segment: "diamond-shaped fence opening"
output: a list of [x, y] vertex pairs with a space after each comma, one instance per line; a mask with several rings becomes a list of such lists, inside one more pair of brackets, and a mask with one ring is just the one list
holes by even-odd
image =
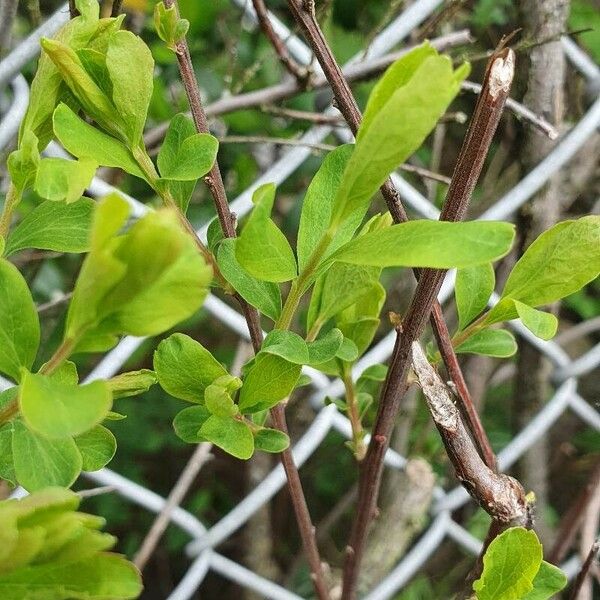
[[[187, 600], [199, 589], [207, 573], [211, 571], [265, 597], [277, 600], [300, 600], [299, 596], [218, 553], [215, 549], [239, 529], [286, 484], [283, 468], [279, 464], [240, 503], [209, 529], [191, 513], [177, 506], [170, 513], [170, 522], [191, 536], [186, 552], [191, 559], [188, 570], [167, 600]], [[548, 433], [554, 424], [566, 411], [570, 411], [591, 428], [600, 431], [600, 413], [577, 392], [578, 379], [600, 365], [600, 344], [572, 360], [558, 342], [542, 342], [517, 322], [510, 326], [549, 359], [553, 366], [554, 394], [537, 415], [497, 454], [501, 469], [508, 469], [539, 439]], [[389, 599], [412, 578], [445, 540], [450, 540], [468, 553], [477, 554], [483, 544], [452, 518], [453, 511], [472, 501], [464, 488], [458, 486], [452, 489], [435, 488], [428, 526], [392, 571], [364, 597], [369, 600]], [[573, 157], [600, 125], [600, 101], [599, 97], [578, 122], [564, 136], [548, 156], [481, 215], [480, 219], [508, 219]], [[15, 136], [28, 103], [29, 87], [20, 70], [39, 53], [39, 37], [52, 35], [68, 18], [68, 7], [64, 5], [0, 62], [0, 88], [10, 83], [12, 99], [0, 123], [0, 149], [5, 148]], [[310, 368], [304, 370], [311, 378], [313, 391], [309, 399], [314, 412], [313, 420], [293, 446], [294, 458], [300, 469], [310, 459], [330, 431], [335, 430], [347, 438], [351, 436], [350, 422], [332, 404], [324, 405], [324, 397], [343, 394], [343, 385]], [[371, 42], [368, 54], [369, 59], [385, 54], [405, 38], [441, 4], [443, 0], [416, 0]], [[241, 216], [250, 210], [252, 192], [265, 182], [282, 183], [296, 171], [311, 154], [309, 146], [297, 146], [288, 151], [231, 204], [231, 210]], [[165, 506], [166, 498], [106, 468], [83, 476], [99, 484], [113, 486], [122, 499], [158, 514]], [[143, 338], [126, 337], [104, 357], [88, 376], [87, 380], [108, 378], [117, 373], [142, 342]], [[249, 338], [245, 320], [239, 313], [211, 294], [203, 305], [210, 314], [242, 339]], [[423, 218], [437, 218], [439, 211], [426, 198], [396, 173], [392, 178], [404, 203]], [[585, 78], [597, 84], [600, 80], [600, 68], [569, 39], [564, 37], [562, 41], [566, 56]], [[299, 64], [312, 64], [312, 53], [285, 25], [271, 15], [274, 28]], [[356, 367], [358, 374], [369, 365], [383, 362], [391, 356], [395, 334], [390, 333], [369, 350]], [[96, 177], [89, 188], [91, 195], [100, 196], [113, 191], [125, 197], [137, 218], [147, 212], [145, 206]], [[315, 126], [305, 132], [300, 141], [310, 144], [318, 143], [333, 131], [329, 126]], [[404, 469], [407, 460], [390, 449], [385, 457], [387, 468]], [[438, 298], [443, 303], [452, 294], [453, 278], [448, 276]], [[579, 567], [579, 558], [573, 557], [561, 566], [573, 578]], [[243, 9], [247, 18], [255, 19], [250, 0], [232, 0]], [[579, 335], [584, 336], [600, 327], [597, 319], [580, 327]], [[46, 152], [53, 156], [66, 155], [54, 142]], [[335, 132], [344, 142], [352, 139], [349, 131], [337, 128]], [[202, 239], [206, 239], [206, 225], [197, 232]], [[353, 61], [365, 60], [362, 52]], [[1, 381], [4, 388], [11, 384], [7, 381]]]

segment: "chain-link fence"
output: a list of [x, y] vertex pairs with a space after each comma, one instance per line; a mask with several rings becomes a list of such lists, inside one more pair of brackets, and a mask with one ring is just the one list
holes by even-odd
[[[188, 600], [200, 588], [207, 573], [211, 571], [267, 598], [278, 600], [301, 600], [298, 596], [217, 552], [216, 548], [238, 530], [286, 484], [283, 469], [279, 464], [232, 510], [209, 529], [192, 514], [177, 506], [170, 513], [170, 521], [191, 536], [186, 551], [191, 560], [188, 571], [167, 600]], [[554, 394], [542, 409], [498, 454], [499, 469], [507, 470], [543, 436], [547, 435], [560, 416], [569, 410], [591, 428], [600, 431], [600, 414], [594, 409], [594, 399], [585, 399], [578, 394], [578, 379], [600, 365], [600, 344], [573, 360], [558, 342], [544, 342], [535, 337], [517, 321], [509, 325], [550, 360], [553, 366]], [[461, 485], [450, 490], [435, 487], [429, 525], [396, 566], [365, 598], [369, 600], [383, 600], [391, 597], [413, 577], [445, 539], [449, 539], [476, 556], [483, 544], [452, 518], [453, 511], [473, 501]], [[549, 155], [478, 218], [484, 219], [510, 219], [552, 176], [568, 162], [600, 126], [600, 96], [593, 103], [578, 123], [565, 133]], [[39, 53], [39, 37], [52, 35], [69, 17], [66, 4], [12, 51], [0, 64], [0, 88], [9, 84], [12, 89], [0, 126], [0, 149], [5, 148], [15, 136], [28, 103], [28, 84], [19, 71]], [[343, 385], [310, 368], [304, 368], [311, 380], [314, 392], [309, 396], [315, 417], [302, 436], [293, 443], [293, 454], [299, 469], [310, 459], [332, 429], [348, 438], [352, 437], [350, 423], [333, 404], [324, 405], [324, 398], [343, 394]], [[328, 126], [314, 126], [299, 139], [304, 143], [289, 150], [231, 204], [232, 211], [241, 216], [250, 210], [252, 192], [265, 182], [282, 183], [296, 171], [311, 154], [309, 145], [321, 142], [333, 129]], [[382, 56], [400, 43], [441, 5], [443, 0], [416, 0], [373, 40], [369, 47], [368, 58]], [[167, 504], [165, 498], [108, 469], [83, 475], [98, 484], [112, 486], [123, 499], [159, 514]], [[144, 338], [126, 337], [104, 357], [88, 376], [86, 381], [112, 377], [142, 343]], [[203, 305], [212, 316], [243, 339], [248, 339], [247, 323], [240, 314], [212, 294]], [[421, 217], [436, 219], [440, 213], [431, 202], [399, 175], [394, 174], [393, 181], [404, 203]], [[566, 36], [562, 41], [565, 55], [597, 91], [600, 87], [600, 68]], [[285, 42], [291, 55], [302, 65], [312, 64], [312, 52], [279, 21], [271, 15], [275, 30]], [[358, 374], [370, 365], [387, 361], [392, 351], [395, 336], [392, 332], [375, 345], [355, 367]], [[96, 176], [88, 190], [93, 196], [102, 196], [109, 192], [124, 194]], [[387, 468], [404, 469], [407, 459], [390, 449], [386, 456]], [[438, 298], [444, 303], [452, 293], [453, 277], [449, 274]], [[575, 555], [561, 566], [572, 578], [580, 566]], [[245, 18], [254, 19], [250, 0], [233, 0], [244, 12]], [[125, 196], [137, 218], [149, 209], [132, 198]], [[578, 329], [577, 335], [587, 336], [600, 326], [597, 319]], [[52, 143], [46, 154], [57, 156], [64, 155], [64, 150]], [[344, 141], [351, 139], [348, 130], [335, 128], [335, 133]], [[197, 231], [201, 239], [206, 240], [206, 225]], [[364, 51], [354, 61], [366, 60]], [[2, 381], [3, 389], [11, 383]]]

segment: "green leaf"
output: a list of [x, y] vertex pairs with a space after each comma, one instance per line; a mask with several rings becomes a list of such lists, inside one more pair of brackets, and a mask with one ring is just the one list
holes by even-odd
[[261, 349], [262, 352], [279, 356], [291, 363], [302, 365], [308, 364], [309, 360], [309, 352], [306, 342], [297, 334], [293, 332], [275, 329], [267, 334], [263, 342]]
[[175, 6], [166, 8], [163, 2], [156, 3], [154, 11], [154, 22], [156, 31], [160, 39], [164, 41], [171, 50], [176, 51], [176, 44], [184, 38], [189, 28], [189, 21], [179, 18]]
[[[383, 90], [371, 104], [367, 121], [359, 130], [355, 149], [345, 169], [341, 185], [336, 196], [330, 224], [334, 230], [348, 218], [363, 217], [373, 195], [393, 171], [421, 146], [424, 140], [460, 89], [460, 84], [469, 70], [464, 65], [454, 72], [450, 58], [417, 49], [399, 60], [400, 63], [411, 63], [406, 80], [402, 82], [397, 74], [401, 68], [397, 63], [388, 69], [376, 89]], [[415, 53], [419, 53], [420, 63], [415, 69]], [[389, 94], [398, 82], [403, 84]]]
[[136, 568], [123, 557], [109, 553], [97, 553], [93, 557], [77, 562], [35, 565], [13, 571], [0, 576], [0, 590], [3, 600], [22, 600], [26, 598], [44, 598], [44, 600], [127, 600], [137, 598], [142, 590], [141, 578]]
[[40, 337], [40, 327], [36, 308], [25, 280], [16, 267], [4, 259], [0, 259], [0, 372], [4, 373], [18, 382], [21, 378], [21, 366], [29, 369], [33, 363], [38, 349]]
[[47, 376], [25, 372], [22, 378], [19, 395], [19, 404], [22, 415], [29, 427], [39, 433], [53, 439], [59, 439], [80, 435], [91, 429], [102, 421], [112, 405], [112, 398], [106, 383], [102, 381], [95, 381], [86, 385], [77, 385], [67, 384]]
[[492, 541], [484, 555], [482, 576], [472, 585], [478, 600], [520, 600], [533, 589], [533, 581], [540, 567], [542, 560], [542, 547], [535, 533], [519, 527], [514, 527], [506, 530]]
[[[214, 415], [225, 418], [229, 417], [233, 417], [239, 413], [239, 410], [237, 406], [234, 402], [227, 387], [215, 383], [208, 386], [207, 387], [204, 394], [205, 404], [206, 408]], [[237, 380], [239, 383], [240, 388], [241, 386], [241, 381]], [[229, 376], [224, 376], [224, 378], [229, 378]]]
[[154, 367], [161, 387], [169, 394], [180, 399], [195, 403], [203, 403], [205, 389], [217, 379], [228, 374], [222, 365], [202, 345], [186, 335], [177, 332], [161, 342], [154, 354]]
[[123, 235], [111, 238], [124, 222], [128, 210], [123, 200], [114, 195], [104, 199], [97, 210], [93, 226], [91, 250], [84, 263], [76, 284], [67, 319], [66, 338], [79, 339], [85, 331], [84, 345], [97, 336], [115, 336], [123, 334], [141, 336], [158, 334], [193, 314], [202, 303], [212, 276], [211, 268], [205, 263], [192, 240], [182, 229], [178, 218], [174, 211], [167, 209], [149, 213], [139, 220]]
[[131, 153], [123, 143], [90, 125], [80, 118], [65, 104], [60, 103], [54, 112], [53, 121], [54, 133], [65, 149], [77, 158], [92, 158], [98, 165], [110, 167], [117, 167], [137, 177], [146, 180], [144, 173], [139, 166]]
[[543, 560], [533, 582], [533, 589], [522, 598], [522, 600], [548, 600], [553, 597], [564, 588], [565, 588], [568, 582], [566, 575], [557, 567]]
[[158, 156], [158, 165], [161, 177], [169, 180], [184, 181], [194, 181], [207, 174], [215, 163], [218, 150], [218, 142], [216, 138], [209, 134], [198, 133], [192, 120], [184, 114], [176, 114], [171, 121]]
[[[511, 298], [533, 307], [549, 304], [575, 292], [597, 277], [600, 272], [600, 216], [592, 215], [575, 220], [561, 222], [543, 233], [530, 245], [511, 271], [502, 294], [502, 298]], [[515, 318], [515, 310], [508, 319]]]
[[99, 425], [74, 439], [82, 458], [82, 469], [85, 471], [95, 471], [99, 470], [108, 464], [112, 459], [116, 451], [117, 443], [115, 438], [111, 431], [101, 425]]
[[13, 486], [17, 485], [16, 475], [14, 469], [14, 461], [12, 451], [13, 425], [10, 423], [0, 427], [0, 478]]
[[404, 266], [417, 267], [427, 267], [441, 269], [462, 268], [485, 263], [501, 258], [509, 251], [514, 237], [514, 226], [508, 223], [498, 222], [448, 222], [421, 220], [396, 225], [360, 236], [343, 246], [331, 256], [331, 260], [359, 265], [382, 267]]
[[514, 305], [518, 315], [524, 325], [536, 336], [544, 340], [548, 340], [555, 336], [558, 326], [558, 320], [555, 315], [535, 309], [519, 301], [514, 300]]
[[279, 430], [267, 428], [262, 428], [255, 433], [254, 438], [254, 444], [256, 449], [271, 453], [279, 453], [287, 449], [290, 444], [290, 440], [287, 434]]
[[295, 257], [289, 243], [284, 235], [270, 218], [275, 196], [275, 185], [266, 183], [254, 192], [253, 199], [255, 206], [238, 239], [235, 248], [236, 257], [240, 265], [251, 275], [263, 281], [278, 282], [288, 281], [295, 278], [297, 274], [297, 269]]
[[71, 438], [56, 440], [51, 440], [32, 431], [21, 420], [15, 420], [12, 447], [16, 477], [20, 485], [30, 492], [50, 486], [70, 487], [80, 473], [82, 466], [82, 457], [75, 443]]
[[118, 112], [125, 123], [126, 132], [132, 149], [140, 143], [152, 94], [154, 62], [150, 49], [138, 36], [129, 31], [122, 30], [113, 34], [109, 39], [106, 57], [106, 65], [112, 84], [112, 100]]
[[93, 178], [98, 165], [91, 158], [82, 158], [78, 160], [69, 160], [61, 158], [43, 158], [39, 164], [35, 184], [35, 192], [43, 198], [54, 201], [64, 201], [68, 203], [73, 203], [81, 197]]
[[158, 381], [157, 375], [154, 371], [147, 369], [141, 369], [141, 370], [122, 373], [107, 380], [106, 384], [111, 394], [113, 399], [134, 396], [138, 395], [147, 391]]
[[251, 368], [246, 375], [239, 397], [239, 407], [242, 413], [254, 413], [270, 408], [289, 395], [294, 388], [300, 374], [301, 369], [300, 365], [291, 363], [276, 355], [259, 353], [256, 358]]
[[205, 406], [199, 405], [184, 409], [177, 414], [173, 422], [174, 429], [178, 437], [187, 443], [200, 443], [207, 440], [204, 436], [200, 435], [200, 431], [205, 422], [211, 417], [211, 412]]
[[200, 434], [205, 438], [228, 453], [237, 458], [244, 459], [249, 459], [252, 455], [254, 451], [254, 438], [251, 431], [247, 425], [243, 422], [234, 418], [211, 415], [204, 423], [200, 430]]
[[[317, 247], [321, 239], [326, 232], [331, 218], [332, 206], [341, 183], [345, 168], [353, 151], [353, 145], [343, 145], [328, 153], [311, 182], [304, 198], [300, 220], [297, 245], [298, 260], [300, 271], [305, 269], [311, 255]], [[330, 252], [349, 240], [363, 218], [360, 214], [357, 219], [352, 220], [346, 225], [338, 230], [335, 238], [329, 248]]]
[[90, 244], [89, 238], [95, 204], [91, 199], [82, 198], [68, 205], [61, 202], [46, 201], [34, 208], [11, 232], [7, 241], [5, 252], [6, 257], [23, 249], [32, 248], [73, 253], [85, 252], [89, 250]]
[[313, 342], [307, 344], [309, 355], [309, 365], [314, 366], [327, 362], [333, 359], [339, 351], [344, 339], [342, 332], [339, 329], [335, 328], [329, 331]]
[[495, 274], [492, 265], [488, 263], [458, 270], [456, 278], [455, 290], [455, 294], [459, 320], [459, 330], [463, 329], [473, 321], [486, 307], [489, 299], [494, 289], [495, 281]]
[[20, 194], [27, 188], [33, 185], [40, 162], [40, 157], [38, 147], [38, 140], [34, 133], [30, 130], [25, 130], [22, 136], [18, 149], [10, 153], [7, 160], [7, 165], [11, 181]]
[[219, 245], [217, 254], [219, 267], [224, 277], [245, 300], [275, 322], [281, 313], [282, 305], [281, 293], [279, 287], [276, 283], [259, 280], [247, 273], [241, 266], [237, 260], [235, 253], [236, 239], [224, 239]]
[[359, 352], [357, 347], [353, 340], [345, 337], [337, 353], [336, 352], [336, 357], [346, 362], [352, 362], [356, 360], [359, 356]]
[[470, 353], [503, 358], [506, 358], [514, 355], [518, 349], [516, 341], [513, 335], [508, 331], [500, 329], [484, 329], [471, 336], [456, 348], [456, 353]]

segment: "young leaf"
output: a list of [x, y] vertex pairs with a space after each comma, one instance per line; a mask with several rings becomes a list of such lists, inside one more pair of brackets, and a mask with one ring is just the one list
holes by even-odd
[[280, 330], [275, 329], [267, 334], [263, 342], [261, 349], [262, 352], [279, 356], [291, 363], [302, 365], [308, 364], [309, 360], [309, 352], [306, 342], [297, 334], [293, 332]]
[[502, 294], [502, 298], [511, 298], [533, 307], [549, 304], [575, 292], [598, 276], [600, 272], [600, 216], [592, 215], [575, 220], [561, 222], [543, 233], [530, 245], [511, 271]]
[[21, 378], [21, 367], [30, 368], [37, 353], [40, 337], [40, 327], [36, 308], [25, 280], [16, 267], [4, 259], [0, 259], [0, 372], [4, 373], [18, 382]]
[[[347, 219], [364, 216], [372, 196], [395, 168], [406, 160], [422, 143], [459, 90], [461, 82], [467, 74], [468, 68], [464, 65], [454, 72], [451, 59], [417, 49], [398, 61], [414, 63], [414, 53], [420, 53], [420, 65], [406, 70], [413, 75], [391, 94], [380, 94], [372, 105], [366, 125], [359, 130], [355, 149], [345, 169], [343, 179], [335, 200], [330, 225], [334, 230]], [[391, 90], [400, 79], [396, 76], [400, 67], [396, 64], [387, 71], [377, 89]], [[383, 98], [388, 100], [382, 105]], [[391, 84], [386, 81], [389, 76]]]
[[53, 121], [54, 133], [65, 149], [77, 158], [89, 157], [102, 166], [117, 167], [137, 177], [146, 180], [145, 175], [126, 146], [116, 139], [90, 125], [80, 118], [65, 104], [60, 103], [54, 112]]
[[194, 403], [203, 403], [205, 389], [217, 379], [228, 374], [222, 365], [202, 345], [186, 335], [177, 332], [161, 342], [154, 354], [154, 368], [160, 384], [165, 391], [174, 397]]
[[290, 440], [287, 434], [279, 430], [267, 428], [264, 428], [257, 431], [254, 436], [254, 444], [256, 449], [271, 453], [279, 453], [287, 449], [290, 444]]
[[185, 181], [195, 181], [209, 172], [216, 159], [218, 148], [218, 141], [212, 135], [199, 133], [198, 134], [192, 120], [184, 114], [176, 114], [171, 121], [158, 156], [158, 166], [161, 177], [168, 180]]
[[295, 278], [297, 274], [296, 261], [292, 250], [285, 236], [270, 218], [275, 196], [275, 185], [266, 183], [254, 192], [253, 201], [255, 206], [238, 239], [235, 248], [236, 257], [240, 265], [251, 275], [263, 281], [278, 282], [288, 281]]
[[40, 162], [40, 157], [38, 147], [38, 139], [31, 130], [26, 130], [23, 134], [18, 149], [10, 153], [7, 160], [7, 165], [11, 181], [17, 190], [22, 193], [27, 188], [33, 185]]
[[536, 336], [544, 340], [550, 340], [556, 333], [558, 325], [558, 321], [555, 315], [535, 309], [519, 301], [514, 300], [514, 305], [518, 315], [524, 325]]
[[252, 455], [254, 451], [254, 439], [252, 433], [247, 425], [243, 422], [234, 418], [211, 415], [204, 423], [200, 430], [200, 435], [236, 458], [244, 459], [249, 459]]
[[176, 44], [184, 38], [189, 28], [189, 21], [179, 18], [175, 6], [166, 8], [163, 2], [158, 2], [155, 7], [154, 14], [154, 22], [156, 31], [161, 40], [163, 40], [171, 50], [176, 51]]
[[358, 358], [359, 354], [358, 348], [352, 339], [345, 337], [337, 353], [336, 352], [336, 357], [346, 362], [353, 362]]
[[543, 560], [533, 582], [533, 589], [522, 598], [522, 600], [548, 600], [552, 598], [566, 586], [568, 582], [566, 575], [557, 567]]
[[330, 361], [336, 356], [343, 342], [344, 338], [342, 333], [339, 329], [335, 328], [329, 331], [313, 342], [307, 344], [309, 355], [309, 365], [314, 366]]
[[464, 329], [468, 325], [485, 309], [490, 296], [494, 289], [495, 281], [495, 274], [491, 263], [483, 264], [458, 270], [456, 278], [455, 293], [459, 322], [459, 330]]
[[101, 425], [99, 425], [81, 435], [77, 436], [74, 440], [82, 457], [82, 469], [85, 471], [95, 471], [99, 470], [108, 464], [112, 459], [116, 451], [117, 443], [115, 438], [111, 431]]
[[500, 329], [484, 329], [471, 336], [456, 348], [456, 353], [470, 353], [503, 358], [506, 358], [514, 355], [518, 349], [516, 341], [513, 335], [508, 331]]
[[125, 129], [131, 148], [137, 147], [141, 140], [148, 109], [152, 95], [154, 62], [150, 49], [139, 37], [129, 31], [122, 30], [113, 34], [109, 39], [106, 57], [106, 65], [112, 85], [112, 100], [120, 116], [125, 124]]
[[[353, 151], [353, 145], [343, 145], [328, 153], [311, 182], [304, 198], [300, 220], [297, 245], [298, 261], [300, 271], [304, 270], [312, 253], [327, 230], [331, 217], [333, 203], [342, 181], [344, 170]], [[330, 245], [329, 252], [349, 240], [360, 223], [361, 215], [358, 221], [354, 219], [338, 230], [335, 240]]]
[[226, 279], [243, 298], [262, 313], [274, 321], [276, 321], [281, 313], [282, 305], [281, 293], [278, 285], [272, 282], [262, 281], [251, 276], [243, 269], [237, 260], [235, 253], [236, 239], [223, 239], [219, 245], [217, 254], [218, 262], [221, 272]]
[[178, 437], [187, 443], [200, 443], [208, 440], [199, 433], [205, 422], [211, 417], [211, 413], [204, 405], [199, 405], [184, 409], [177, 414], [173, 422], [174, 429]]
[[9, 256], [23, 249], [32, 248], [74, 253], [87, 252], [90, 246], [89, 239], [95, 202], [84, 197], [68, 205], [61, 202], [46, 201], [34, 208], [11, 232], [8, 238], [4, 255]]
[[208, 386], [207, 387], [204, 394], [205, 404], [210, 413], [216, 416], [225, 418], [234, 417], [240, 412], [237, 406], [234, 402], [227, 388], [221, 385], [215, 383]]
[[21, 420], [17, 419], [13, 423], [14, 429], [12, 445], [15, 473], [19, 484], [31, 492], [50, 486], [70, 487], [80, 473], [82, 466], [82, 457], [75, 443], [72, 438], [56, 440], [51, 440], [30, 430]]
[[270, 408], [289, 395], [294, 388], [300, 374], [301, 369], [300, 365], [291, 363], [276, 355], [260, 353], [256, 358], [251, 368], [244, 379], [244, 384], [239, 395], [239, 407], [242, 413], [254, 413]]
[[533, 589], [533, 581], [540, 567], [542, 560], [542, 547], [535, 533], [519, 527], [514, 527], [506, 530], [492, 541], [483, 558], [483, 571], [481, 577], [472, 585], [478, 600], [519, 600]]
[[84, 385], [67, 384], [47, 376], [25, 372], [22, 378], [19, 394], [19, 404], [22, 416], [31, 429], [51, 439], [59, 439], [80, 435], [91, 429], [102, 421], [112, 405], [112, 397], [105, 382], [97, 381]]
[[331, 256], [331, 260], [359, 265], [382, 267], [405, 266], [444, 269], [469, 267], [499, 259], [509, 251], [514, 237], [514, 226], [508, 223], [498, 222], [447, 222], [422, 220], [394, 225], [388, 228], [360, 236], [343, 246]]
[[142, 369], [140, 370], [123, 373], [106, 380], [106, 384], [111, 394], [113, 399], [133, 396], [138, 395], [147, 391], [158, 381], [156, 373], [148, 369]]
[[73, 203], [81, 197], [93, 178], [98, 165], [92, 159], [84, 158], [77, 160], [69, 160], [61, 158], [43, 158], [39, 165], [35, 182], [35, 192], [43, 198], [54, 201], [64, 201], [68, 203]]

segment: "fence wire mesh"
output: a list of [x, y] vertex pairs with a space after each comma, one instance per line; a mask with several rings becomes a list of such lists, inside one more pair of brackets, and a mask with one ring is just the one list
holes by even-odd
[[[279, 464], [234, 508], [214, 525], [207, 527], [196, 516], [178, 506], [170, 512], [170, 522], [190, 536], [185, 552], [190, 559], [189, 569], [166, 600], [187, 600], [195, 594], [210, 571], [272, 600], [302, 600], [299, 596], [217, 552], [216, 548], [238, 530], [286, 484], [283, 468]], [[600, 343], [579, 357], [571, 357], [559, 342], [539, 340], [518, 322], [511, 322], [510, 327], [549, 359], [553, 367], [553, 395], [541, 410], [498, 454], [499, 468], [507, 470], [543, 436], [548, 434], [561, 415], [569, 410], [590, 428], [600, 431], [600, 416], [594, 399], [585, 399], [578, 392], [578, 379], [596, 369], [600, 363]], [[468, 553], [477, 555], [483, 543], [452, 518], [453, 511], [473, 501], [462, 486], [449, 489], [435, 487], [428, 526], [390, 573], [364, 596], [365, 600], [386, 600], [404, 587], [445, 540], [450, 540]], [[511, 189], [498, 199], [479, 219], [508, 219], [577, 153], [600, 126], [600, 95], [579, 121], [563, 135], [551, 153]], [[0, 125], [0, 151], [14, 139], [27, 106], [29, 94], [28, 83], [20, 73], [23, 67], [38, 54], [40, 37], [53, 35], [69, 18], [66, 4], [0, 61], [0, 90], [10, 84], [11, 91]], [[315, 416], [302, 435], [293, 443], [293, 455], [299, 469], [309, 461], [330, 431], [335, 430], [347, 438], [351, 437], [350, 422], [333, 404], [324, 405], [324, 398], [343, 395], [342, 381], [330, 379], [316, 370], [305, 368], [313, 389], [310, 400]], [[374, 38], [367, 53], [361, 52], [351, 62], [382, 56], [398, 45], [442, 4], [442, 0], [417, 0]], [[231, 203], [231, 210], [241, 217], [250, 210], [253, 191], [265, 182], [281, 184], [297, 170], [311, 154], [311, 147], [298, 145], [289, 150]], [[166, 498], [108, 469], [82, 475], [97, 484], [112, 486], [122, 499], [159, 514], [166, 505]], [[109, 378], [118, 372], [145, 339], [126, 336], [112, 351], [108, 352], [87, 377], [86, 381]], [[241, 315], [214, 295], [210, 295], [203, 306], [210, 314], [242, 339], [249, 339], [247, 324]], [[403, 202], [421, 217], [435, 219], [440, 215], [437, 208], [397, 172], [392, 178]], [[567, 36], [561, 40], [569, 62], [587, 79], [591, 89], [600, 90], [600, 68]], [[269, 15], [275, 29], [297, 62], [318, 69], [310, 49], [273, 15]], [[356, 366], [357, 375], [370, 365], [386, 361], [391, 356], [395, 333], [390, 333], [371, 348]], [[149, 209], [96, 176], [89, 189], [90, 195], [100, 197], [110, 192], [119, 193], [131, 205], [134, 218], [142, 215]], [[320, 142], [333, 131], [330, 126], [313, 126], [299, 140], [309, 145]], [[404, 469], [408, 460], [393, 450], [389, 450], [385, 458], [387, 469]], [[256, 20], [250, 0], [232, 0], [248, 19]], [[439, 303], [444, 303], [453, 292], [453, 276], [449, 274], [439, 295]], [[579, 569], [579, 559], [574, 555], [561, 566], [571, 579]], [[600, 328], [600, 321], [594, 318], [581, 327], [576, 335], [585, 336]], [[63, 149], [52, 143], [45, 152], [51, 156], [66, 156]], [[350, 131], [336, 128], [335, 133], [344, 142], [352, 140]], [[206, 224], [196, 232], [206, 241]], [[0, 387], [5, 390], [11, 383], [2, 379]], [[13, 496], [23, 495], [25, 491], [17, 489]]]

